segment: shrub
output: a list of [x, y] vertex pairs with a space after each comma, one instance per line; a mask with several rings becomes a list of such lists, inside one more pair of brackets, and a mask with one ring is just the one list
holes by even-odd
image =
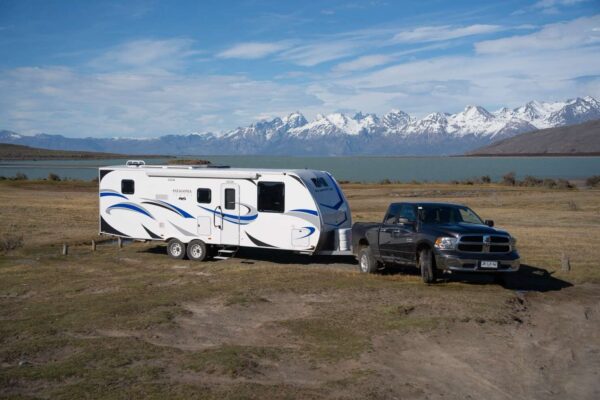
[[532, 187], [541, 186], [543, 182], [542, 180], [532, 176], [527, 175], [520, 183], [519, 182], [520, 186]]
[[505, 185], [514, 186], [516, 183], [516, 176], [515, 172], [509, 172], [502, 177], [502, 183]]
[[0, 176], [0, 181], [6, 180], [6, 177], [4, 176]]
[[53, 173], [49, 173], [48, 176], [48, 180], [51, 181], [61, 181], [61, 179], [57, 174]]
[[97, 183], [99, 182], [99, 178], [97, 177], [95, 177], [91, 179], [91, 182]]
[[586, 180], [586, 185], [590, 187], [593, 187], [600, 186], [600, 175], [593, 175], [595, 176], [588, 177]]
[[481, 176], [481, 178], [480, 178], [482, 183], [487, 184], [491, 183], [491, 179], [489, 175], [484, 175], [486, 176]]
[[559, 189], [573, 189], [576, 187], [570, 181], [563, 179], [558, 179], [556, 183], [556, 187]]
[[579, 206], [575, 202], [571, 200], [572, 201], [569, 201], [567, 205], [569, 210], [572, 211], [577, 211], [579, 210]]
[[14, 179], [17, 180], [28, 180], [28, 176], [23, 173], [19, 172], [15, 175]]
[[543, 180], [542, 185], [547, 188], [556, 188], [557, 186], [557, 182], [553, 179], [547, 178]]
[[17, 235], [8, 233], [0, 237], [0, 251], [7, 251], [16, 249], [23, 246], [23, 235]]
[[386, 178], [386, 179], [381, 180], [379, 183], [379, 184], [386, 185], [392, 184], [391, 180]]

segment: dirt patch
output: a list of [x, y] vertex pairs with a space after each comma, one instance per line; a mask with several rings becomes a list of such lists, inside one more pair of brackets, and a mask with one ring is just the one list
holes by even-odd
[[514, 322], [489, 324], [476, 321], [459, 322], [448, 326], [445, 330], [419, 331], [409, 335], [401, 335], [396, 332], [386, 334], [373, 339], [373, 352], [363, 354], [361, 360], [364, 367], [377, 371], [378, 378], [387, 381], [396, 393], [403, 393], [408, 387], [428, 398], [440, 398], [450, 393], [457, 398], [512, 399], [517, 398], [565, 398], [594, 399], [600, 397], [600, 320], [598, 316], [600, 309], [600, 293], [591, 287], [579, 287], [552, 294], [529, 293], [521, 300], [512, 300], [507, 316]]
[[287, 329], [278, 323], [282, 321], [304, 318], [311, 314], [317, 303], [331, 301], [321, 295], [298, 295], [290, 293], [280, 293], [257, 297], [248, 295], [248, 299], [242, 299], [239, 295], [227, 298], [210, 299], [202, 303], [188, 303], [181, 305], [185, 312], [174, 320], [174, 326], [162, 327], [141, 332], [114, 330], [102, 330], [97, 332], [101, 335], [112, 337], [136, 337], [155, 345], [177, 348], [183, 350], [195, 351], [228, 344], [234, 344], [240, 346], [280, 346], [292, 348], [297, 346], [286, 338]]

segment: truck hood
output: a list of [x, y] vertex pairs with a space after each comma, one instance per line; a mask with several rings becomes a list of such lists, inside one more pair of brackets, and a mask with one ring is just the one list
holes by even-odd
[[459, 223], [457, 224], [422, 224], [422, 230], [439, 235], [448, 236], [455, 236], [467, 234], [483, 234], [481, 235], [500, 234], [509, 235], [508, 232], [484, 225]]

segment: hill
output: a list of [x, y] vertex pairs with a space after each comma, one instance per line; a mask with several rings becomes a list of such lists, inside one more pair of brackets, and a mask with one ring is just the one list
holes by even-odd
[[521, 155], [600, 155], [600, 120], [596, 120], [580, 124], [540, 130], [521, 134], [510, 138], [504, 139], [489, 145], [480, 148], [466, 154], [469, 155], [491, 155], [498, 156]]
[[[141, 157], [139, 156], [130, 156], [122, 154], [98, 152], [72, 151], [60, 150], [53, 150], [43, 149], [21, 145], [9, 144], [4, 144], [0, 143], [0, 160], [56, 160], [60, 159], [64, 160], [69, 159], [100, 159], [136, 157]], [[152, 156], [144, 155], [145, 158], [162, 157], [166, 156]]]

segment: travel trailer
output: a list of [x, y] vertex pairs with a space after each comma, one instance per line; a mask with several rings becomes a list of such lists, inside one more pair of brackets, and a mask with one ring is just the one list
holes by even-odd
[[222, 259], [232, 257], [240, 246], [284, 250], [308, 254], [350, 254], [351, 216], [349, 206], [337, 182], [328, 172], [311, 170], [251, 169], [205, 166], [183, 166], [147, 165], [142, 161], [128, 161], [126, 165], [103, 167], [99, 169], [99, 189], [100, 233], [138, 240], [153, 240], [167, 242], [167, 252], [171, 257], [201, 260], [211, 257]]

